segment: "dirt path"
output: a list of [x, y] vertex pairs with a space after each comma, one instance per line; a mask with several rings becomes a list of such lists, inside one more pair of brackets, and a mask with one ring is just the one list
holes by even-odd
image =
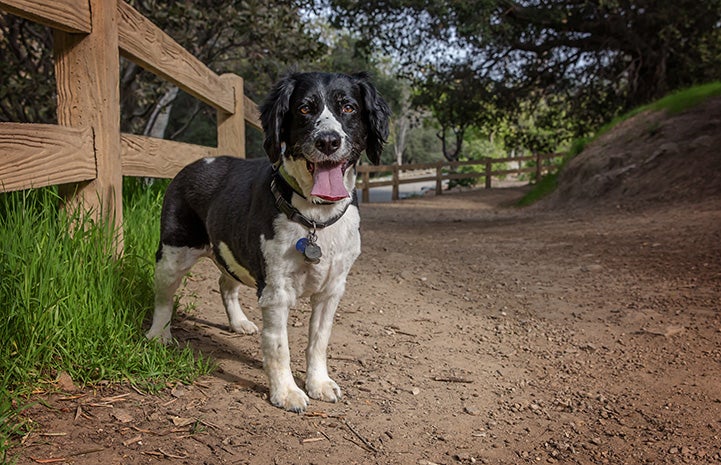
[[[174, 335], [216, 358], [221, 370], [191, 386], [176, 386], [156, 398], [127, 390], [87, 393], [86, 397], [53, 396], [29, 413], [39, 427], [25, 442], [19, 463], [36, 463], [33, 459], [67, 458], [66, 463], [283, 464], [364, 464], [547, 463], [610, 464], [721, 463], [721, 202], [655, 207], [634, 212], [585, 210], [569, 211], [518, 210], [504, 205], [521, 195], [521, 189], [497, 189], [362, 207], [364, 252], [353, 270], [332, 336], [330, 370], [346, 394], [339, 405], [314, 401], [306, 415], [288, 414], [269, 405], [257, 338], [228, 334], [216, 285], [217, 273], [208, 262], [197, 266], [188, 282], [186, 300], [197, 306], [177, 323]], [[303, 381], [303, 354], [310, 308], [305, 303], [291, 313], [291, 348], [297, 377]], [[252, 289], [240, 297], [252, 319], [260, 319]]]

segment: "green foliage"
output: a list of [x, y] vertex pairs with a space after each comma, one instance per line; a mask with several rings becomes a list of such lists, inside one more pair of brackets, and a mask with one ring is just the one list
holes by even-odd
[[715, 96], [721, 95], [721, 81], [710, 82], [710, 83], [691, 87], [674, 92], [650, 104], [639, 108], [625, 115], [622, 120], [644, 111], [649, 110], [658, 111], [665, 110], [672, 114], [676, 114], [698, 105]]
[[52, 48], [52, 30], [10, 14], [0, 12], [0, 55], [2, 62], [0, 69], [0, 121], [47, 123], [57, 123], [54, 78], [54, 68], [51, 54]]
[[[404, 156], [405, 163], [426, 163], [438, 161], [442, 158], [440, 141], [436, 135], [437, 130], [427, 125], [420, 125], [409, 130], [408, 139]], [[395, 163], [393, 152], [389, 150], [387, 160], [385, 157], [383, 162]]]
[[717, 78], [721, 72], [721, 0], [661, 2], [650, 0], [627, 2], [600, 0], [576, 1], [561, 0], [532, 2], [480, 0], [465, 2], [448, 2], [444, 0], [397, 0], [361, 2], [353, 0], [331, 0], [333, 23], [357, 31], [370, 44], [399, 59], [405, 74], [415, 76], [452, 75], [455, 68], [462, 66], [472, 69], [479, 80], [489, 79], [499, 84], [500, 107], [512, 109], [516, 102], [554, 98], [553, 105], [564, 110], [563, 118], [573, 125], [575, 135], [584, 135], [621, 112], [660, 97], [670, 91]]
[[50, 386], [59, 372], [67, 372], [78, 384], [93, 384], [103, 380], [131, 383], [146, 389], [163, 386], [166, 380], [190, 381], [210, 369], [209, 361], [189, 350], [166, 347], [146, 340], [142, 332], [143, 320], [153, 305], [152, 275], [155, 250], [159, 240], [158, 221], [163, 185], [146, 188], [140, 182], [126, 184], [125, 237], [126, 252], [121, 258], [113, 259], [112, 242], [106, 228], [78, 215], [70, 215], [58, 208], [59, 200], [53, 188], [10, 193], [0, 197], [0, 297], [0, 373], [0, 457], [9, 437], [20, 428], [16, 409], [25, 402], [27, 394], [37, 386]]

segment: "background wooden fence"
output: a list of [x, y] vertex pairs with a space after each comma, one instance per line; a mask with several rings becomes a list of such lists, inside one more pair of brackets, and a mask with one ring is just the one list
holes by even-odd
[[[0, 192], [61, 184], [60, 192], [68, 204], [82, 207], [113, 225], [118, 235], [117, 250], [122, 251], [122, 176], [172, 177], [186, 164], [197, 159], [222, 153], [245, 157], [245, 123], [261, 129], [257, 105], [244, 95], [242, 78], [233, 74], [217, 75], [123, 0], [0, 0], [0, 9], [54, 28], [54, 57], [57, 92], [57, 125], [10, 123], [0, 123]], [[206, 147], [129, 134], [120, 134], [119, 55], [136, 63], [217, 109], [217, 147]]]
[[[436, 195], [442, 194], [442, 182], [446, 180], [477, 179], [484, 177], [486, 188], [491, 188], [492, 176], [501, 176], [510, 174], [535, 173], [536, 179], [540, 179], [544, 169], [549, 168], [542, 162], [560, 157], [564, 154], [537, 154], [532, 156], [505, 158], [486, 158], [479, 160], [452, 162], [440, 161], [436, 163], [397, 165], [384, 165], [378, 166], [362, 165], [357, 168], [360, 175], [357, 186], [362, 192], [362, 202], [366, 203], [370, 201], [370, 188], [388, 186], [392, 186], [392, 200], [399, 200], [399, 185], [403, 184], [421, 182], [435, 182]], [[523, 162], [526, 161], [536, 161], [535, 166], [523, 168], [497, 170], [493, 170], [493, 164], [509, 162]], [[435, 175], [430, 175], [401, 178], [402, 172], [435, 170]], [[467, 166], [483, 166], [483, 171], [465, 172], [454, 172], [457, 168]], [[381, 179], [371, 180], [370, 173], [391, 173], [391, 179]]]

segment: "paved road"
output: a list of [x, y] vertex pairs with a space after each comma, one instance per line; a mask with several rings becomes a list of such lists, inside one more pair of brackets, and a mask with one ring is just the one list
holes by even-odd
[[[430, 181], [426, 182], [422, 182], [403, 184], [399, 185], [399, 194], [401, 199], [404, 198], [416, 195], [421, 195], [426, 189], [435, 190], [435, 181]], [[392, 202], [392, 186], [372, 187], [369, 192], [370, 196], [370, 203], [388, 202]], [[359, 202], [361, 198], [361, 190], [358, 191]], [[444, 181], [444, 190], [447, 185]]]

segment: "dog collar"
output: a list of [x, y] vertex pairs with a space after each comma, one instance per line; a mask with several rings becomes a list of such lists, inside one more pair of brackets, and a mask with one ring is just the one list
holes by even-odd
[[[277, 168], [277, 175], [279, 175], [285, 183], [289, 187], [297, 194], [301, 196], [303, 199], [307, 198], [303, 195], [302, 190], [296, 180], [288, 174], [283, 165]], [[287, 198], [290, 199], [290, 197]]]
[[275, 202], [277, 208], [288, 217], [288, 219], [300, 224], [313, 231], [327, 227], [337, 222], [345, 213], [352, 202], [348, 202], [343, 210], [337, 215], [324, 222], [315, 221], [308, 218], [292, 205], [291, 200], [294, 193], [305, 199], [305, 197], [296, 190], [287, 179], [288, 175], [283, 173], [285, 171], [279, 168], [274, 173], [271, 179], [270, 187], [276, 201]]

